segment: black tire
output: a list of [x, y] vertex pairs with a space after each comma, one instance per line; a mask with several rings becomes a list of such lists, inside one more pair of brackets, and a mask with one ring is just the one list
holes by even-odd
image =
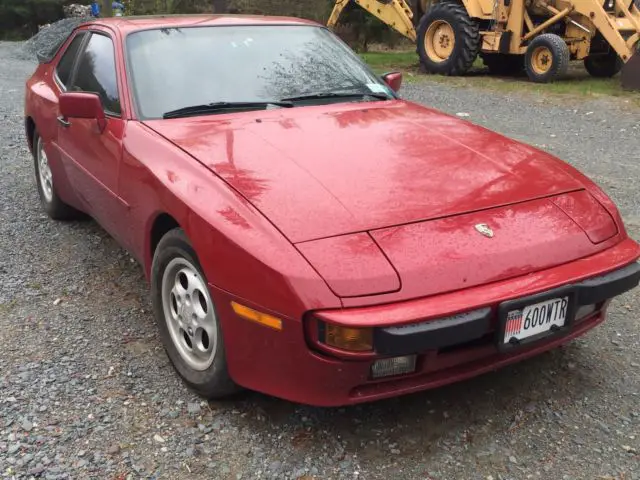
[[50, 182], [46, 193], [43, 184], [41, 172], [41, 155], [46, 155], [43, 146], [43, 141], [36, 130], [33, 137], [32, 152], [34, 163], [36, 182], [41, 205], [49, 217], [55, 220], [69, 220], [83, 218], [84, 214], [62, 201], [56, 192], [55, 187], [56, 183], [47, 161], [46, 163], [49, 170]]
[[[421, 19], [417, 30], [418, 42], [418, 53], [420, 57], [422, 68], [429, 73], [448, 75], [462, 75], [467, 72], [474, 62], [478, 55], [480, 45], [479, 24], [470, 18], [465, 8], [460, 4], [449, 2], [442, 2], [432, 5], [428, 12]], [[443, 59], [430, 56], [425, 43], [430, 28], [443, 22], [447, 23], [453, 30], [454, 36], [454, 47], [448, 58]]]
[[624, 64], [622, 60], [613, 49], [610, 49], [608, 53], [590, 55], [584, 59], [584, 64], [585, 68], [590, 75], [597, 78], [611, 78], [621, 71]]
[[524, 73], [524, 55], [512, 55], [496, 53], [480, 53], [483, 62], [487, 67], [492, 75], [505, 76], [515, 76]]
[[543, 34], [535, 38], [528, 46], [525, 56], [525, 69], [530, 80], [537, 83], [548, 83], [565, 76], [568, 70], [570, 58], [570, 53], [568, 47], [564, 41], [560, 36], [553, 34]]
[[[225, 351], [225, 347], [219, 321], [216, 321], [214, 326], [217, 332], [217, 345], [212, 362], [209, 367], [204, 370], [198, 370], [193, 368], [187, 363], [178, 350], [173, 340], [167, 324], [162, 296], [162, 280], [166, 269], [174, 259], [182, 258], [195, 267], [203, 282], [207, 285], [205, 277], [195, 251], [183, 230], [179, 229], [173, 229], [163, 236], [157, 247], [153, 259], [151, 275], [151, 288], [152, 302], [154, 314], [165, 350], [174, 368], [187, 386], [200, 395], [209, 399], [223, 398], [235, 394], [241, 390], [230, 377], [228, 372]], [[211, 305], [215, 314], [215, 307], [211, 298]]]

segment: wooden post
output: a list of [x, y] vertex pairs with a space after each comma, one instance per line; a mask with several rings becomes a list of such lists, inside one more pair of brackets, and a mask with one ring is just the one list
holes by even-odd
[[113, 13], [112, 10], [112, 0], [102, 0], [102, 4], [101, 15], [103, 17], [111, 17]]

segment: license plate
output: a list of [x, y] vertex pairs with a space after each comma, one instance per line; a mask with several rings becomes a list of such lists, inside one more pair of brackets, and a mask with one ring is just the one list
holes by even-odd
[[508, 311], [505, 326], [503, 343], [508, 344], [514, 339], [519, 341], [524, 339], [542, 334], [564, 326], [567, 319], [569, 307], [569, 297], [562, 297], [547, 300], [518, 309]]

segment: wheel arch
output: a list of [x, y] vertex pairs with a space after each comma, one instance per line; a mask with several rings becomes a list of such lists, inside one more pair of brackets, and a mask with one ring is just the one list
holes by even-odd
[[30, 151], [33, 153], [34, 145], [34, 141], [36, 129], [36, 125], [35, 122], [31, 116], [27, 116], [25, 119], [25, 131]]
[[174, 229], [183, 228], [173, 215], [163, 211], [159, 211], [151, 221], [147, 230], [145, 245], [145, 272], [148, 277], [151, 271], [151, 266], [156, 249], [160, 241], [166, 233]]

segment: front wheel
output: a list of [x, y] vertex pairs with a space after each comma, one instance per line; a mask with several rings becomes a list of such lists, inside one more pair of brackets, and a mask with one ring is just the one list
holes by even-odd
[[418, 40], [418, 52], [423, 68], [430, 73], [449, 75], [462, 75], [470, 69], [478, 55], [480, 44], [479, 25], [470, 18], [465, 8], [461, 4], [447, 2], [433, 4], [420, 21], [417, 32]]
[[560, 36], [553, 34], [544, 34], [534, 38], [527, 48], [525, 56], [525, 69], [530, 80], [537, 83], [548, 83], [556, 80], [566, 75], [569, 66], [570, 54], [568, 47], [564, 40]]
[[236, 393], [239, 389], [228, 374], [223, 338], [219, 319], [208, 288], [208, 284], [191, 243], [182, 229], [174, 229], [166, 234], [159, 243], [153, 258], [151, 283], [153, 310], [167, 355], [178, 374], [189, 387], [205, 398], [220, 398]]

